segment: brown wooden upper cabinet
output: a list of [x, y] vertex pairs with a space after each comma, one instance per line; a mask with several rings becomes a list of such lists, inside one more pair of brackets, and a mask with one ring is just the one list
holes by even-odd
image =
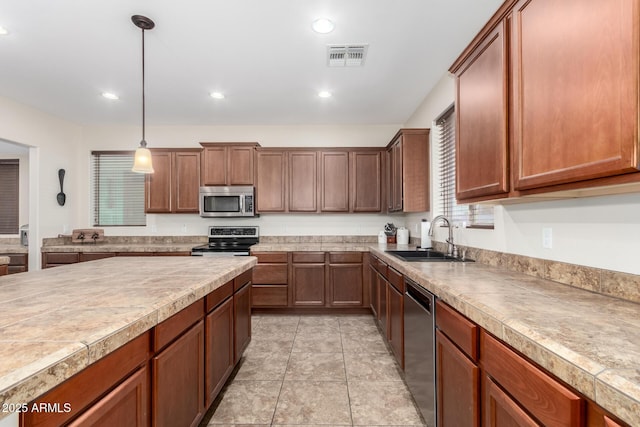
[[428, 211], [430, 206], [429, 193], [429, 129], [400, 129], [387, 147], [387, 163], [388, 167], [387, 178], [387, 187], [388, 191], [387, 198], [388, 204], [387, 208], [389, 212], [421, 212]]
[[279, 212], [287, 212], [287, 152], [284, 150], [258, 149], [256, 155], [256, 209], [258, 213]]
[[508, 126], [507, 121], [508, 95], [507, 81], [508, 72], [507, 65], [506, 22], [502, 22], [495, 28], [460, 66], [456, 71], [456, 195], [458, 200], [472, 199], [478, 197], [506, 195], [509, 191]]
[[314, 151], [296, 151], [288, 151], [289, 176], [288, 189], [289, 203], [288, 212], [318, 212], [317, 196], [318, 189], [318, 152]]
[[202, 158], [202, 185], [206, 186], [223, 185], [221, 186], [244, 185], [254, 185], [254, 160], [255, 150], [258, 145], [257, 143], [205, 143], [200, 143], [204, 148]]
[[145, 180], [145, 213], [199, 213], [198, 197], [200, 181], [200, 165], [201, 149], [151, 149], [152, 160], [155, 173], [146, 175]]
[[638, 77], [640, 62], [639, 38], [640, 17], [638, 0], [594, 1], [586, 8], [583, 1], [522, 0], [505, 2], [449, 70], [456, 75], [458, 200], [469, 201], [524, 196], [529, 194], [640, 182], [638, 171], [640, 83]]
[[381, 212], [383, 199], [382, 184], [383, 167], [382, 160], [383, 151], [379, 148], [309, 149], [281, 149], [258, 148], [256, 158], [256, 177], [257, 209], [259, 213], [274, 212]]

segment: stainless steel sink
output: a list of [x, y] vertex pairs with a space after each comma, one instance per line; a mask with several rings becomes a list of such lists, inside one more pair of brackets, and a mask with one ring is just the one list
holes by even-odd
[[389, 250], [385, 252], [404, 261], [413, 262], [475, 262], [472, 260], [467, 258], [465, 259], [457, 258], [448, 255], [442, 252], [426, 249], [428, 250]]

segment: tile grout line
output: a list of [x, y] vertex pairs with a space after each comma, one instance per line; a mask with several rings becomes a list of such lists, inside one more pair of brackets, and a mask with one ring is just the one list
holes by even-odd
[[342, 323], [339, 319], [338, 323], [339, 325], [339, 330], [341, 343], [343, 364], [345, 373], [345, 381], [347, 389], [347, 401], [349, 409], [349, 414], [351, 422], [350, 426], [354, 426], [353, 413], [351, 403], [351, 396], [349, 386], [349, 379], [347, 373], [345, 356], [343, 340]]
[[300, 323], [300, 317], [298, 317], [298, 321], [296, 325], [296, 329], [294, 333], [294, 338], [291, 344], [291, 348], [289, 349], [289, 353], [286, 366], [283, 374], [279, 390], [271, 420], [270, 426], [273, 426], [275, 422], [275, 417], [282, 392], [287, 371], [290, 363], [294, 345]]

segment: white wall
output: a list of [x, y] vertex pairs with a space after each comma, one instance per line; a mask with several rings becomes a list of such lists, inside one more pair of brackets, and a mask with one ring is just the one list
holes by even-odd
[[[84, 167], [86, 160], [79, 155], [80, 139], [80, 126], [44, 113], [6, 98], [0, 97], [0, 139], [32, 147], [29, 151], [29, 221], [30, 228], [29, 269], [37, 269], [40, 265], [40, 255], [41, 237], [55, 236], [64, 231], [62, 225], [77, 223], [78, 172]], [[59, 191], [57, 172], [61, 167], [67, 170], [65, 190], [68, 194], [66, 206], [57, 205], [56, 195]]]
[[[640, 194], [616, 195], [546, 202], [530, 202], [514, 205], [499, 205], [494, 208], [495, 230], [455, 229], [454, 238], [460, 243], [468, 246], [626, 272], [640, 275], [640, 265], [635, 256], [640, 240]], [[435, 128], [433, 121], [454, 101], [454, 80], [446, 73], [407, 122], [405, 127], [426, 127]], [[542, 249], [542, 228], [552, 228], [552, 249]], [[436, 170], [437, 156], [432, 155], [432, 207], [438, 186]], [[422, 215], [416, 214], [407, 217], [407, 226], [412, 230]], [[436, 240], [444, 241], [446, 230], [436, 229]], [[432, 133], [432, 153], [437, 140]], [[433, 209], [434, 215], [440, 213]]]

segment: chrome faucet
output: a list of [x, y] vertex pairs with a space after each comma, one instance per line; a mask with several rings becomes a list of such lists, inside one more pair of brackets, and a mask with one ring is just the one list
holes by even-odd
[[453, 256], [456, 251], [453, 238], [453, 233], [452, 226], [450, 220], [443, 215], [437, 215], [432, 221], [428, 233], [429, 236], [433, 237], [433, 229], [438, 221], [442, 220], [448, 228], [449, 235], [446, 241], [448, 245], [447, 255]]

